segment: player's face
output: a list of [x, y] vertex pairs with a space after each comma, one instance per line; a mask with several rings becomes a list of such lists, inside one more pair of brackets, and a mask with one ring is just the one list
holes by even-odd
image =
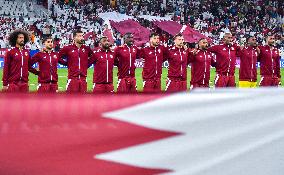
[[77, 33], [74, 37], [75, 42], [78, 44], [84, 44], [84, 37], [83, 39], [84, 35], [83, 33]]
[[23, 34], [19, 34], [17, 38], [17, 42], [16, 43], [21, 46], [22, 46], [26, 45], [24, 43], [24, 35]]
[[177, 36], [174, 41], [176, 46], [179, 47], [183, 47], [184, 45], [184, 37], [182, 36]]
[[255, 37], [251, 37], [250, 39], [249, 37], [248, 44], [249, 45], [255, 47], [257, 46], [257, 42]]
[[199, 48], [202, 50], [207, 50], [208, 48], [208, 41], [205, 39], [201, 39], [203, 40], [200, 40], [198, 44], [199, 44]]
[[125, 38], [125, 42], [128, 46], [132, 46], [134, 43], [134, 39], [133, 35], [129, 35]]
[[270, 46], [274, 46], [275, 44], [275, 37], [273, 36], [268, 36], [267, 39], [267, 44]]
[[231, 34], [226, 34], [224, 35], [224, 39], [223, 39], [225, 44], [230, 45], [232, 44], [233, 38]]
[[100, 42], [102, 48], [106, 49], [104, 50], [109, 50], [110, 46], [110, 44], [108, 38], [102, 38]]
[[160, 42], [159, 36], [154, 36], [150, 38], [150, 41], [151, 45], [156, 46], [158, 46]]
[[45, 47], [47, 50], [51, 50], [53, 47], [53, 40], [51, 39], [47, 39], [44, 43]]

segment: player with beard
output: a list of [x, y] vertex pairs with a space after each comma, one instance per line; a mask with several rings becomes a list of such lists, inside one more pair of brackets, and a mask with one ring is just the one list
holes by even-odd
[[211, 52], [208, 51], [208, 43], [207, 39], [203, 38], [199, 40], [198, 45], [198, 49], [194, 49], [193, 51], [189, 52], [189, 61], [191, 64], [191, 80], [190, 85], [191, 83], [190, 89], [199, 88], [209, 88], [210, 73], [211, 65], [215, 65], [213, 64], [215, 63]]
[[275, 39], [274, 35], [270, 34], [266, 37], [266, 41], [267, 45], [263, 46], [259, 46], [258, 49], [260, 65], [260, 73], [261, 75], [260, 86], [279, 86], [281, 83], [280, 64], [280, 55], [279, 51], [275, 46]]
[[12, 48], [8, 50], [5, 56], [4, 60], [3, 81], [3, 90], [9, 92], [28, 92], [29, 88], [28, 83], [28, 75], [29, 77], [28, 67], [30, 59], [30, 55], [29, 50], [28, 50], [24, 48], [25, 44], [29, 41], [29, 35], [26, 31], [22, 30], [15, 30], [10, 34], [9, 39], [9, 43], [12, 47]]
[[169, 92], [186, 91], [187, 89], [187, 75], [188, 57], [188, 53], [184, 47], [184, 39], [183, 35], [180, 33], [175, 36], [174, 37], [174, 46], [170, 47], [166, 52], [166, 57], [169, 63], [168, 76], [166, 88], [166, 91]]
[[236, 59], [239, 48], [240, 49], [238, 45], [233, 44], [233, 37], [231, 33], [225, 33], [223, 37], [223, 43], [219, 45], [211, 46], [208, 50], [216, 55], [216, 70], [215, 87], [235, 87], [235, 71]]
[[68, 45], [62, 48], [59, 52], [59, 63], [65, 65], [67, 65], [68, 69], [68, 81], [66, 87], [67, 92], [70, 93], [85, 93], [87, 90], [87, 79], [88, 60], [91, 56], [93, 52], [92, 51], [88, 46], [84, 45], [84, 35], [82, 31], [77, 30], [73, 32], [73, 34], [74, 44]]
[[165, 53], [166, 55], [165, 47], [161, 45], [160, 44], [159, 35], [156, 33], [152, 33], [150, 36], [150, 46], [147, 46], [142, 49], [141, 48], [140, 58], [144, 58], [143, 77], [144, 92], [161, 92], [161, 83], [162, 67], [162, 63], [165, 61], [166, 57]]
[[[52, 37], [49, 36], [43, 39], [43, 41], [44, 46], [43, 50], [37, 53], [31, 58], [29, 71], [37, 75], [38, 75], [38, 92], [43, 93], [53, 93], [57, 92], [58, 88], [58, 83], [57, 85], [58, 79], [57, 69], [58, 61], [58, 55], [57, 53], [53, 51], [53, 41]], [[37, 62], [39, 66], [39, 70], [36, 69], [32, 67]]]
[[240, 60], [239, 79], [239, 87], [242, 88], [255, 88], [257, 84], [257, 68], [256, 66], [258, 54], [257, 49], [257, 42], [255, 37], [253, 36], [248, 36], [247, 39], [246, 46], [239, 51]]
[[120, 92], [127, 93], [132, 92], [136, 92], [136, 88], [135, 69], [136, 69], [135, 62], [139, 53], [139, 49], [134, 45], [134, 41], [133, 34], [131, 33], [126, 33], [124, 36], [124, 40], [125, 44], [122, 46], [116, 48], [114, 52], [115, 52], [115, 59], [117, 63], [118, 69], [118, 84], [117, 91]]
[[114, 56], [114, 52], [110, 50], [111, 45], [108, 38], [104, 36], [100, 38], [100, 49], [94, 52], [88, 63], [90, 67], [93, 63], [94, 64], [93, 85], [93, 92], [96, 93], [110, 93], [114, 91], [113, 82], [113, 76]]

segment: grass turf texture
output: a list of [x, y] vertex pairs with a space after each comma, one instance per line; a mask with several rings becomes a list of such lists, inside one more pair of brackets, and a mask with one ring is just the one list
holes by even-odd
[[[67, 79], [67, 69], [58, 69], [59, 82], [58, 83], [59, 87], [59, 91], [65, 91], [66, 87]], [[142, 74], [142, 68], [137, 68], [136, 71], [137, 87], [138, 91], [142, 91], [143, 87]], [[38, 83], [37, 82], [37, 76], [36, 76], [31, 73], [29, 75], [29, 84], [30, 91], [36, 91]], [[88, 69], [88, 75], [87, 79], [88, 83], [88, 91], [92, 91], [93, 82], [93, 69]], [[166, 86], [167, 74], [168, 70], [167, 68], [163, 68], [162, 79], [161, 81], [162, 85], [162, 90], [165, 90]], [[210, 86], [212, 87], [214, 84], [215, 72], [215, 68], [212, 68], [211, 71]], [[114, 77], [114, 86], [116, 92], [117, 86], [117, 68], [114, 68], [114, 73], [113, 71]], [[189, 67], [187, 72], [188, 76], [187, 83], [189, 89], [191, 76], [190, 69]], [[238, 86], [239, 69], [237, 68], [236, 68], [236, 82], [238, 88]], [[0, 69], [0, 73], [1, 81], [2, 81], [2, 77], [3, 69]], [[282, 77], [284, 76], [284, 67], [282, 70], [281, 68], [281, 73]], [[259, 73], [259, 69], [258, 71], [258, 83], [260, 79]], [[284, 79], [283, 77], [282, 80], [282, 87], [284, 84]], [[2, 83], [0, 85], [0, 89], [2, 89]]]

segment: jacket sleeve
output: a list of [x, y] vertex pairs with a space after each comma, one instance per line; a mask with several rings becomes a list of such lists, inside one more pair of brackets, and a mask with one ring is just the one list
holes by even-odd
[[165, 46], [163, 46], [163, 62], [168, 60], [169, 58], [169, 48]]
[[192, 63], [193, 62], [195, 57], [192, 50], [190, 52], [188, 49], [188, 64]]
[[280, 57], [279, 51], [276, 52], [278, 53], [277, 56], [276, 69], [277, 73], [277, 77], [280, 78], [281, 78], [280, 64], [281, 56]]
[[215, 54], [217, 51], [218, 53], [219, 47], [220, 46], [216, 45], [214, 46], [213, 46], [209, 48], [208, 47], [208, 51]]
[[61, 49], [60, 50], [58, 54], [58, 62], [63, 65], [67, 66], [67, 60], [63, 60], [65, 59], [69, 59], [67, 58], [66, 58], [68, 50], [68, 49], [66, 46]]
[[211, 53], [212, 58], [211, 61], [211, 65], [212, 67], [216, 67], [217, 63], [216, 60], [216, 56]]
[[97, 60], [97, 55], [99, 55], [95, 52], [94, 52], [88, 61], [88, 67], [89, 67], [93, 64], [95, 64]]
[[39, 58], [40, 54], [41, 53], [37, 53], [29, 59], [29, 71], [34, 74], [37, 75], [39, 74], [39, 71], [33, 67], [34, 64], [39, 62], [40, 56]]
[[119, 63], [119, 50], [117, 46], [114, 50], [114, 65], [116, 65], [116, 67]]
[[8, 84], [9, 73], [11, 60], [11, 56], [10, 53], [11, 55], [10, 51], [7, 51], [5, 56], [4, 59], [4, 63], [3, 76], [2, 81], [3, 79], [3, 86], [7, 86]]

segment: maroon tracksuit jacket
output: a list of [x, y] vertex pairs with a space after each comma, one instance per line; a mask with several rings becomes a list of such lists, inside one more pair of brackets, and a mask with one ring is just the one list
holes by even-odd
[[166, 87], [166, 91], [169, 92], [186, 91], [187, 89], [187, 81], [186, 83], [187, 77], [188, 55], [188, 52], [183, 48], [178, 48], [175, 46], [173, 46], [168, 49], [165, 49], [165, 59], [167, 59], [169, 63], [168, 76], [167, 84]]
[[199, 87], [209, 87], [210, 73], [211, 66], [214, 62], [213, 58], [212, 53], [206, 50], [197, 50], [196, 55], [193, 54], [193, 52], [189, 52], [189, 61], [191, 64], [191, 83], [190, 83], [192, 88]]
[[273, 77], [281, 78], [280, 71], [280, 56], [279, 52], [277, 48], [271, 48], [267, 45], [268, 46], [259, 46], [260, 52], [259, 58], [260, 64], [260, 73], [262, 76], [266, 76]]
[[118, 68], [118, 78], [120, 79], [128, 77], [135, 77], [135, 68], [136, 70], [135, 61], [139, 54], [139, 49], [135, 46], [129, 47], [126, 45], [124, 45], [120, 47], [117, 47], [114, 51], [115, 60], [119, 63], [117, 64]]
[[240, 60], [239, 79], [241, 81], [247, 81], [256, 82], [257, 80], [257, 70], [256, 66], [258, 54], [256, 48], [251, 46], [248, 46], [239, 51]]
[[260, 56], [259, 54], [260, 68], [261, 79], [260, 82], [260, 86], [278, 86], [280, 82], [281, 75], [280, 70], [280, 55], [278, 49], [273, 47], [271, 49], [270, 46], [266, 45], [267, 46], [259, 46]]
[[94, 71], [93, 82], [97, 84], [101, 84], [112, 83], [113, 81], [113, 75], [114, 57], [114, 52], [112, 51], [108, 51], [101, 49], [100, 49], [96, 51], [95, 50], [90, 60], [89, 61], [89, 66], [91, 66], [91, 64], [94, 64]]
[[144, 59], [145, 60], [143, 70], [143, 78], [144, 80], [153, 79], [159, 79], [161, 78], [162, 70], [162, 64], [165, 60], [166, 59], [165, 54], [166, 54], [165, 47], [160, 45], [160, 46], [155, 47], [149, 46], [142, 49], [141, 50], [140, 57]]
[[[68, 45], [62, 48], [59, 53], [58, 58], [59, 56], [59, 63], [68, 66], [68, 79], [72, 79], [81, 78], [85, 79], [87, 76], [88, 62], [88, 58], [92, 55], [92, 51], [90, 48], [90, 47], [83, 45], [79, 48], [74, 44], [70, 45]], [[63, 59], [65, 58], [66, 60]]]
[[29, 74], [28, 67], [30, 58], [30, 54], [28, 50], [27, 49], [23, 49], [21, 50], [18, 48], [13, 48], [9, 50], [8, 50], [4, 59], [3, 81], [3, 86], [6, 86], [10, 84], [11, 83], [17, 83], [20, 81], [27, 83], [28, 83], [28, 78]]
[[209, 48], [208, 51], [214, 53], [216, 56], [216, 70], [217, 74], [228, 76], [234, 76], [235, 72], [235, 68], [237, 52], [239, 49], [239, 47], [234, 45], [230, 46], [223, 44], [219, 45], [216, 45]]
[[[41, 83], [57, 83], [58, 81], [57, 67], [58, 63], [58, 53], [51, 51], [53, 52], [47, 53], [49, 52], [39, 52], [34, 55], [31, 59], [30, 64], [30, 72], [35, 73], [33, 74], [38, 75], [38, 82]], [[38, 63], [39, 69], [39, 71], [32, 67], [35, 63]]]
[[188, 56], [188, 52], [185, 49], [181, 48], [181, 49], [174, 46], [172, 47], [170, 47], [166, 52], [165, 57], [168, 61], [169, 62], [168, 77], [170, 79], [177, 79], [182, 81], [186, 81], [187, 77]]

